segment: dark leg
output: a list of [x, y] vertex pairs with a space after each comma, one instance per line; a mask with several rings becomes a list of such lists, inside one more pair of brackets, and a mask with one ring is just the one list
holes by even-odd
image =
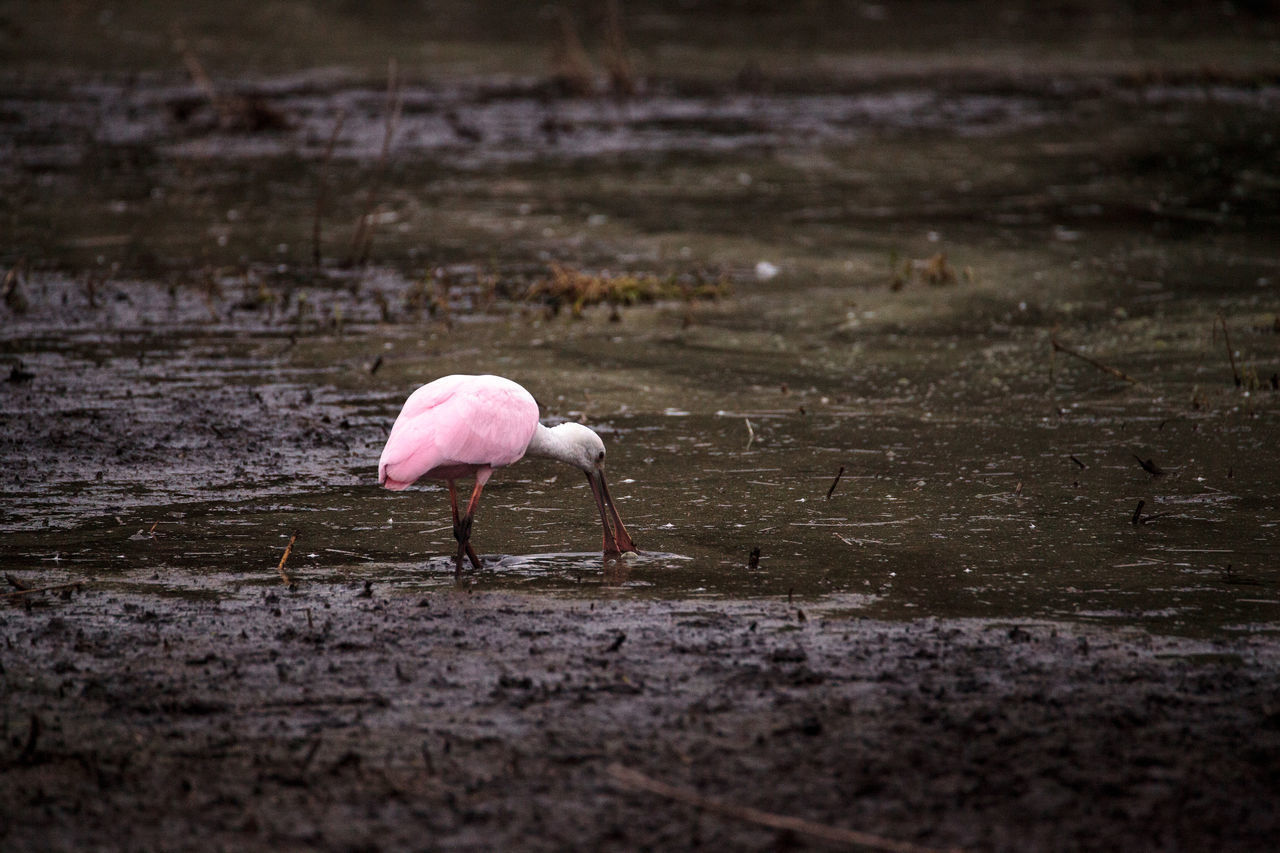
[[451, 504], [453, 523], [453, 535], [459, 544], [455, 559], [455, 568], [458, 573], [462, 571], [464, 555], [469, 559], [474, 568], [480, 568], [480, 563], [469, 542], [472, 519], [469, 506], [467, 516], [460, 516], [458, 505], [455, 481], [449, 479], [448, 484]]
[[479, 503], [480, 496], [489, 475], [490, 471], [479, 471], [477, 475], [475, 485], [467, 506], [465, 515], [462, 522], [465, 527], [463, 546], [474, 568], [479, 569], [481, 564], [469, 541], [472, 522]]
[[453, 512], [454, 536], [459, 545], [455, 560], [458, 571], [461, 570], [464, 555], [468, 559], [473, 567], [477, 569], [481, 568], [481, 563], [470, 543], [470, 537], [473, 519], [483, 487], [489, 476], [489, 471], [477, 472], [476, 483], [464, 514], [459, 515], [455, 485], [453, 481], [449, 481], [450, 496]]

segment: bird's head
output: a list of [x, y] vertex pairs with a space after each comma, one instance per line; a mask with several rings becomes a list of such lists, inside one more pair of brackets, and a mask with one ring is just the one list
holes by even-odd
[[604, 472], [605, 448], [602, 439], [591, 428], [575, 423], [566, 423], [552, 428], [558, 447], [557, 458], [582, 470], [586, 475], [599, 511], [604, 530], [603, 547], [605, 555], [616, 555], [637, 550], [620, 517], [609, 492]]
[[598, 434], [584, 425], [570, 422], [559, 425], [553, 428], [558, 438], [562, 438], [565, 451], [564, 461], [575, 466], [590, 476], [603, 469], [605, 454], [605, 446]]

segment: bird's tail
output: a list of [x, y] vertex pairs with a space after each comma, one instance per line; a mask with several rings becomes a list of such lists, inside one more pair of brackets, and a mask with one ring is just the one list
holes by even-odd
[[385, 463], [379, 466], [379, 483], [387, 489], [395, 491], [402, 490], [408, 487], [412, 481], [400, 481], [395, 479], [388, 475]]

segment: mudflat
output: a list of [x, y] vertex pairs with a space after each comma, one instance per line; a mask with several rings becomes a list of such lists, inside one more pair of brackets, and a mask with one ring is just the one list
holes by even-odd
[[[1272, 640], [1197, 641], [1067, 624], [962, 620], [870, 621], [830, 608], [771, 602], [582, 600], [458, 590], [409, 595], [383, 584], [303, 584], [294, 589], [251, 588], [216, 600], [88, 591], [42, 606], [9, 610], [0, 628], [4, 657], [3, 843], [7, 850], [140, 849], [806, 849], [834, 844], [800, 830], [765, 827], [750, 809], [927, 848], [1002, 850], [1264, 850], [1280, 827], [1273, 801], [1280, 792], [1280, 652]], [[635, 774], [676, 789], [663, 795], [638, 784]]]

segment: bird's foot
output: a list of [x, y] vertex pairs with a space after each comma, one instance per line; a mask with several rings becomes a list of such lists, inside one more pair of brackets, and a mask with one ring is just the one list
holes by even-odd
[[464, 566], [464, 556], [470, 563], [473, 568], [477, 570], [482, 569], [482, 564], [478, 556], [471, 545], [469, 541], [460, 541], [455, 560], [455, 567], [456, 573], [460, 574]]

